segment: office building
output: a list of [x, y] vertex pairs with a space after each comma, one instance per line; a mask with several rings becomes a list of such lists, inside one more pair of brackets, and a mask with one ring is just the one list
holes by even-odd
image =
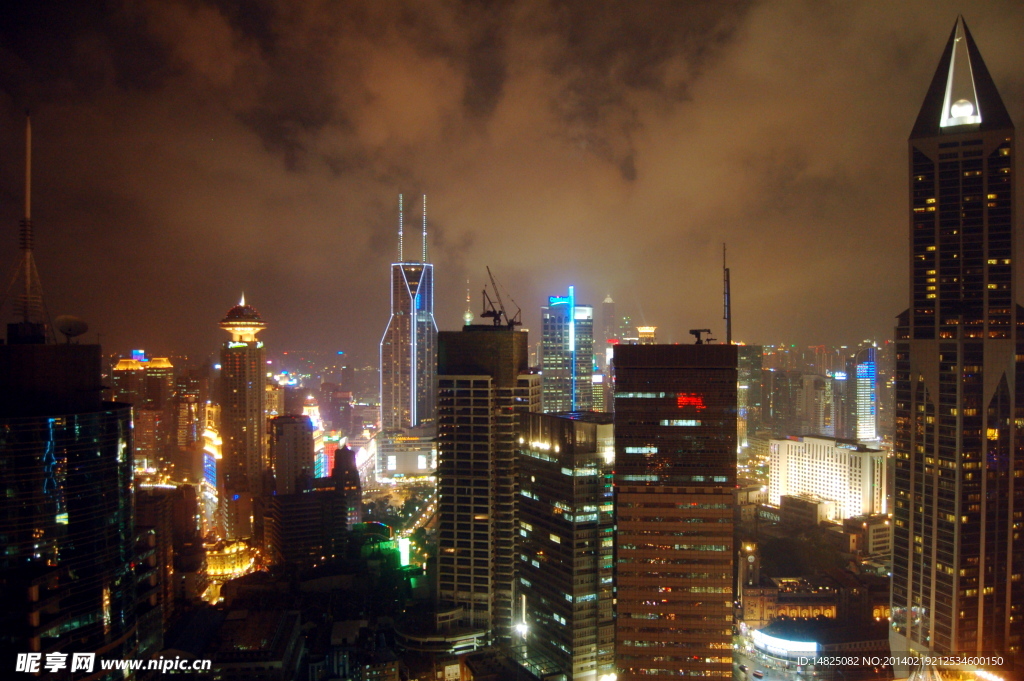
[[737, 345], [620, 345], [615, 352], [615, 479], [617, 542], [616, 555], [616, 659], [620, 681], [670, 679], [691, 675], [725, 678], [732, 676], [733, 569], [733, 496], [736, 480]]
[[589, 411], [592, 407], [592, 379], [594, 363], [593, 320], [593, 308], [588, 305], [576, 305], [574, 286], [569, 286], [567, 296], [550, 296], [548, 305], [541, 310], [542, 334], [543, 410], [547, 412]]
[[522, 601], [521, 635], [525, 637], [528, 653], [536, 652], [553, 661], [568, 680], [595, 681], [614, 672], [613, 565], [614, 526], [612, 472], [614, 461], [614, 438], [611, 414], [585, 412], [561, 414], [528, 414], [523, 417], [519, 464], [520, 501], [519, 593]]
[[382, 431], [395, 431], [433, 423], [436, 409], [436, 367], [437, 327], [434, 319], [433, 282], [433, 265], [427, 262], [427, 240], [426, 195], [423, 199], [422, 261], [407, 261], [404, 257], [404, 233], [402, 199], [400, 194], [399, 208], [398, 262], [391, 265], [391, 315], [380, 345], [380, 385], [381, 407], [380, 422]]
[[784, 437], [794, 434], [800, 434], [801, 428], [798, 412], [798, 405], [802, 396], [803, 374], [798, 371], [767, 369], [762, 371], [763, 402], [762, 407], [762, 425], [776, 437]]
[[836, 521], [856, 516], [887, 513], [886, 498], [886, 455], [882, 450], [865, 446], [856, 442], [809, 436], [799, 437], [794, 436], [787, 439], [774, 439], [770, 441], [769, 504], [780, 506], [782, 497], [789, 495], [814, 495], [833, 504], [832, 510], [826, 519]]
[[763, 348], [757, 345], [738, 345], [738, 352], [737, 421], [737, 446], [740, 451], [746, 450], [748, 446], [748, 434], [754, 434], [760, 427], [761, 417]]
[[601, 337], [595, 346], [595, 350], [598, 355], [598, 366], [603, 370], [608, 370], [610, 352], [612, 347], [617, 343], [620, 336], [620, 320], [616, 313], [616, 304], [609, 293], [601, 304]]
[[965, 22], [957, 18], [909, 139], [910, 307], [898, 316], [894, 458], [892, 605], [892, 652], [1002, 653], [1020, 660], [1024, 625], [1024, 534], [1020, 530], [1024, 496], [1024, 442], [1019, 425], [1024, 401], [1024, 314], [1015, 299], [1014, 127]]
[[199, 377], [198, 373], [189, 371], [178, 377], [175, 382], [175, 390], [172, 402], [174, 435], [173, 442], [179, 451], [188, 451], [200, 440], [205, 426], [204, 396], [207, 392], [206, 385], [206, 380]]
[[801, 380], [796, 408], [797, 431], [791, 434], [802, 434], [824, 436], [834, 436], [835, 429], [834, 403], [832, 390], [833, 384], [826, 376], [803, 374]]
[[100, 652], [102, 659], [127, 659], [137, 652], [136, 575], [132, 565], [135, 556], [131, 408], [128, 404], [101, 401], [101, 358], [99, 345], [45, 345], [41, 343], [0, 345], [0, 432], [0, 470], [4, 471], [0, 501], [0, 588], [4, 595], [0, 618], [0, 645], [9, 661], [22, 652]]
[[285, 415], [276, 417], [270, 422], [271, 434], [271, 460], [274, 468], [276, 483], [276, 493], [284, 495], [305, 491], [311, 487], [314, 473], [314, 434], [312, 422], [308, 416]]
[[219, 326], [231, 334], [231, 340], [223, 345], [220, 353], [221, 371], [219, 386], [220, 418], [219, 434], [222, 440], [222, 459], [218, 465], [218, 484], [225, 535], [230, 541], [253, 536], [254, 502], [262, 494], [264, 474], [269, 470], [266, 448], [266, 423], [265, 406], [266, 384], [266, 362], [264, 345], [255, 336], [267, 326], [254, 307], [246, 304], [243, 296], [239, 304], [229, 310]]
[[384, 481], [399, 483], [409, 482], [423, 484], [426, 477], [434, 474], [436, 463], [436, 445], [433, 433], [427, 434], [420, 429], [409, 429], [408, 434], [398, 433], [380, 433], [377, 437], [377, 456], [376, 477], [378, 482]]
[[854, 371], [850, 374], [855, 380], [855, 431], [857, 440], [872, 440], [877, 439], [877, 355], [875, 347], [867, 347], [859, 350], [852, 358]]
[[145, 376], [144, 363], [136, 359], [128, 358], [120, 358], [111, 369], [111, 400], [133, 405], [141, 406], [145, 395]]
[[460, 610], [458, 624], [478, 630], [484, 640], [509, 640], [513, 624], [516, 548], [519, 527], [517, 517], [518, 491], [517, 463], [520, 413], [540, 411], [540, 376], [528, 373], [528, 334], [501, 326], [470, 325], [457, 332], [442, 332], [439, 336], [438, 368], [439, 372], [437, 465], [438, 511], [438, 610]]

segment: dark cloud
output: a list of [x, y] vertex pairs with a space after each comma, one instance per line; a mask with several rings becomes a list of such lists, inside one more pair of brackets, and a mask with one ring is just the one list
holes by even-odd
[[536, 327], [542, 301], [574, 283], [582, 300], [598, 304], [609, 291], [625, 311], [658, 325], [665, 341], [687, 341], [686, 328], [714, 325], [721, 315], [720, 244], [729, 243], [736, 336], [751, 341], [842, 342], [890, 333], [893, 315], [906, 306], [905, 144], [907, 135], [957, 12], [963, 12], [1012, 115], [1020, 119], [1024, 94], [1019, 35], [1024, 9], [1009, 0], [963, 7], [951, 2], [600, 2], [555, 0], [402, 2], [310, 0], [110, 0], [102, 3], [38, 2], [12, 5], [0, 27], [0, 225], [8, 225], [5, 252], [14, 253], [20, 204], [23, 110], [34, 109], [37, 258], [51, 311], [85, 316], [110, 347], [209, 352], [220, 341], [216, 323], [242, 290], [267, 318], [272, 348], [343, 344], [351, 354], [371, 360], [388, 312], [388, 264], [396, 257], [397, 193], [413, 196], [410, 220], [417, 219], [419, 194], [430, 194], [431, 256], [436, 265], [438, 321], [443, 329], [459, 324], [469, 276], [475, 305], [489, 264]]

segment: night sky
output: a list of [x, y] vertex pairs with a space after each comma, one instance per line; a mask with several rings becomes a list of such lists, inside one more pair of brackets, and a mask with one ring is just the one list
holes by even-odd
[[210, 353], [228, 336], [215, 325], [243, 292], [270, 325], [261, 337], [271, 348], [346, 350], [359, 364], [373, 364], [389, 310], [389, 264], [397, 258], [397, 193], [406, 194], [406, 255], [419, 255], [420, 194], [427, 193], [431, 260], [435, 265], [437, 323], [442, 330], [460, 327], [468, 277], [477, 313], [488, 264], [537, 339], [540, 306], [575, 283], [579, 302], [597, 307], [608, 293], [635, 322], [657, 325], [661, 342], [690, 342], [687, 329], [707, 326], [723, 339], [721, 248], [727, 242], [733, 283], [734, 339], [760, 343], [837, 344], [891, 336], [895, 315], [907, 306], [907, 138], [957, 14], [962, 12], [1012, 117], [1021, 125], [1024, 106], [1024, 4], [1017, 2], [558, 2], [434, 2], [250, 0], [8, 2], [0, 28], [0, 269], [5, 285], [16, 257], [22, 198], [24, 111], [32, 109], [36, 257], [50, 314], [82, 316], [108, 351]]

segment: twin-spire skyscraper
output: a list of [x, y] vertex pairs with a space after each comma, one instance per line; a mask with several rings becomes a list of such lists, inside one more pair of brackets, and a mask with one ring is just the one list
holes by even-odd
[[434, 317], [433, 284], [433, 265], [427, 262], [427, 228], [426, 195], [423, 195], [422, 220], [422, 256], [419, 262], [406, 260], [404, 250], [404, 214], [403, 197], [399, 194], [398, 262], [391, 264], [391, 315], [380, 345], [381, 431], [395, 431], [433, 424], [436, 408], [436, 366], [437, 328]]

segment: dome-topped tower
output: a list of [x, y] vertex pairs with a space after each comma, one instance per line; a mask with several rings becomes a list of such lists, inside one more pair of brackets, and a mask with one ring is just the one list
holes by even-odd
[[256, 340], [255, 335], [266, 328], [266, 324], [261, 318], [257, 310], [252, 305], [247, 305], [243, 294], [239, 304], [230, 309], [218, 326], [232, 334], [232, 340], [238, 342], [252, 342]]

